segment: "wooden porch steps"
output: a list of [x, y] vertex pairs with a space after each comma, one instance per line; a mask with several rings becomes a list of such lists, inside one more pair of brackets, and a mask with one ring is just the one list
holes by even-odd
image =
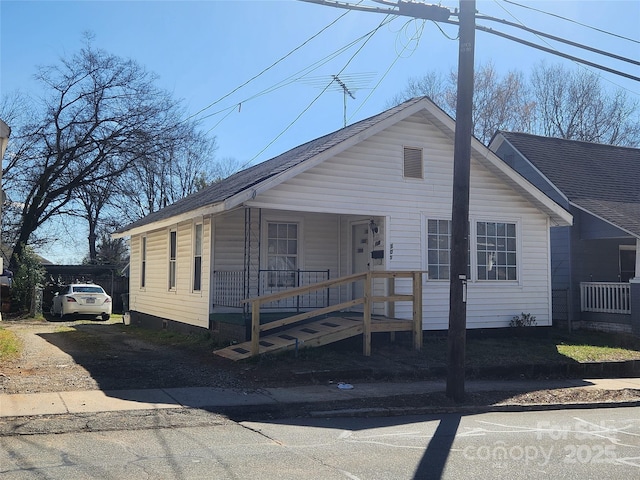
[[[259, 343], [259, 354], [270, 353], [295, 349], [296, 345], [300, 348], [321, 346], [355, 336], [363, 333], [363, 317], [355, 315], [333, 316], [317, 320], [292, 327], [277, 333], [261, 336]], [[412, 331], [412, 320], [401, 320], [384, 317], [372, 316], [371, 325], [371, 332]], [[251, 341], [231, 346], [212, 352], [217, 355], [235, 361], [251, 358]]]

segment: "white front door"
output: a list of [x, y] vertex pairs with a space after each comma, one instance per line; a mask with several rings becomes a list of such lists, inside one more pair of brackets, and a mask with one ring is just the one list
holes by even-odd
[[[369, 222], [352, 224], [352, 273], [360, 273], [367, 272], [370, 267], [370, 235]], [[362, 298], [364, 294], [364, 282], [360, 281], [353, 284], [352, 293], [352, 298]]]

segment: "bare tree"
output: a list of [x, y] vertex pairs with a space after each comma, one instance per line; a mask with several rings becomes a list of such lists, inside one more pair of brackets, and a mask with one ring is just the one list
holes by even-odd
[[[450, 87], [450, 78], [445, 78], [440, 72], [434, 71], [429, 71], [422, 77], [414, 77], [409, 79], [404, 90], [398, 94], [396, 94], [388, 104], [388, 108], [401, 103], [411, 98], [421, 96], [427, 96], [435, 103], [449, 113], [451, 108]], [[453, 111], [455, 112], [455, 102]]]
[[640, 122], [638, 118], [638, 102], [631, 102], [624, 91], [620, 89], [609, 95], [603, 88], [599, 76], [584, 70], [570, 70], [560, 65], [552, 66], [541, 63], [534, 68], [531, 77], [532, 88], [536, 104], [537, 124], [537, 134], [568, 139], [616, 145], [631, 146], [637, 145], [640, 139]]
[[[515, 71], [510, 71], [501, 78], [491, 62], [479, 68], [474, 77], [475, 90], [473, 101], [473, 115], [474, 135], [486, 145], [497, 130], [509, 130], [524, 131], [532, 122], [532, 104], [527, 99], [527, 88], [522, 73]], [[457, 76], [452, 76], [457, 84]]]
[[120, 216], [127, 221], [135, 221], [176, 201], [212, 183], [216, 178], [216, 165], [214, 158], [216, 147], [215, 139], [209, 138], [196, 130], [196, 124], [184, 122], [173, 133], [182, 140], [166, 147], [163, 151], [151, 156], [145, 156], [144, 161], [138, 162], [118, 180], [118, 196], [116, 201], [112, 202], [112, 206], [119, 211]]
[[28, 122], [17, 137], [12, 137], [12, 161], [5, 170], [6, 186], [15, 205], [20, 205], [20, 225], [14, 241], [16, 256], [29, 243], [34, 232], [44, 223], [56, 216], [68, 214], [81, 189], [88, 189], [107, 184], [147, 158], [159, 157], [180, 142], [181, 128], [175, 128], [179, 119], [178, 104], [167, 93], [155, 87], [155, 76], [145, 70], [134, 61], [121, 58], [93, 48], [88, 40], [86, 46], [76, 53], [60, 60], [59, 64], [39, 69], [36, 78], [44, 86], [46, 95], [34, 108], [41, 113], [36, 122]]
[[[548, 66], [543, 63], [536, 65], [528, 82], [520, 71], [511, 71], [501, 77], [491, 62], [477, 68], [474, 81], [475, 85], [473, 112], [474, 135], [486, 145], [497, 130], [521, 131], [534, 134], [616, 145], [635, 146], [640, 143], [640, 121], [638, 117], [638, 102], [631, 101], [623, 90], [617, 90], [611, 94], [604, 89], [598, 76], [592, 73], [570, 70], [561, 66]], [[395, 104], [418, 95], [427, 95], [447, 113], [454, 118], [456, 101], [456, 71], [451, 71], [449, 77], [445, 79], [439, 73], [429, 72], [422, 80], [411, 79], [403, 92], [393, 98]]]
[[239, 171], [242, 167], [241, 162], [235, 158], [231, 157], [226, 157], [219, 160], [215, 163], [214, 170], [214, 181], [218, 182], [222, 180]]
[[82, 218], [87, 222], [88, 228], [89, 263], [97, 263], [97, 250], [96, 245], [98, 237], [98, 231], [103, 215], [104, 210], [108, 208], [110, 200], [115, 196], [114, 188], [118, 178], [114, 176], [110, 176], [90, 184], [84, 185], [78, 189], [77, 196], [79, 202], [83, 207], [77, 210], [73, 209], [69, 210], [71, 216], [77, 216]]
[[[474, 81], [475, 89], [473, 103], [473, 114], [474, 136], [486, 144], [497, 129], [514, 130], [524, 130], [532, 121], [532, 104], [527, 99], [527, 88], [522, 73], [515, 71], [511, 71], [501, 78], [493, 65], [494, 64], [490, 62], [477, 68], [474, 74]], [[436, 72], [430, 72], [420, 79], [410, 79], [407, 86], [400, 95], [394, 96], [394, 104], [416, 96], [427, 95], [450, 116], [455, 117], [457, 93], [457, 74], [453, 69], [446, 78]]]

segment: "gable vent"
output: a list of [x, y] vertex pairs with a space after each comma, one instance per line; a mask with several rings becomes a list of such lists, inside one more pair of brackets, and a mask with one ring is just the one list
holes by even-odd
[[404, 178], [410, 178], [423, 179], [423, 148], [408, 147], [404, 147]]

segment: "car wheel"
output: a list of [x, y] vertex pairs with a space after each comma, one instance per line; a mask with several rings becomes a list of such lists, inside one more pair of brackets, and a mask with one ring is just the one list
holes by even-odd
[[105, 313], [101, 315], [101, 317], [103, 321], [108, 321], [110, 319], [110, 315]]

